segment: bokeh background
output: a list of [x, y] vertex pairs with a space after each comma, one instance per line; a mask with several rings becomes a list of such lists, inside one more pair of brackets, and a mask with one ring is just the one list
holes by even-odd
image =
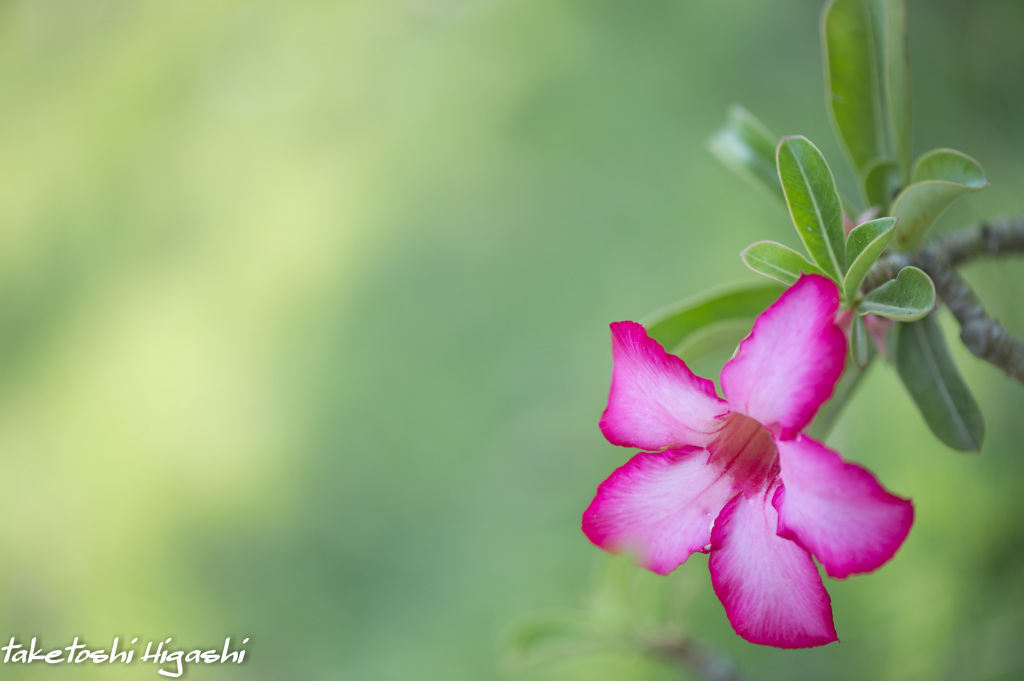
[[[679, 671], [615, 652], [535, 666], [509, 663], [502, 642], [530, 612], [587, 610], [611, 560], [579, 532], [579, 517], [600, 481], [631, 454], [606, 443], [596, 427], [610, 380], [608, 321], [633, 318], [719, 283], [750, 278], [736, 254], [753, 240], [797, 241], [787, 217], [764, 195], [720, 166], [704, 147], [731, 102], [743, 103], [778, 134], [804, 133], [821, 146], [848, 190], [851, 181], [824, 111], [818, 1], [571, 0], [4, 0], [0, 10], [0, 638], [40, 636], [47, 647], [65, 646], [76, 634], [98, 649], [118, 637], [173, 638], [175, 647], [219, 647], [226, 636], [251, 637], [244, 666], [193, 666], [188, 678], [413, 681], [676, 679]], [[876, 574], [828, 583], [842, 644], [798, 653], [751, 646], [732, 634], [699, 556], [662, 582], [685, 594], [677, 624], [732, 658], [751, 679], [1017, 679], [1024, 673], [1024, 471], [1021, 386], [955, 348], [987, 419], [987, 438], [980, 456], [950, 452], [930, 436], [888, 366], [876, 366], [830, 441], [849, 458], [870, 466], [890, 489], [915, 498], [917, 523], [897, 559]], [[993, 185], [944, 217], [941, 229], [1003, 213], [1024, 213], [1023, 5], [1016, 1], [910, 1], [911, 49], [915, 72], [916, 152], [951, 145], [981, 160]], [[995, 316], [1024, 334], [1021, 263], [989, 261], [966, 271]], [[4, 679], [159, 679], [152, 664], [2, 668]]]

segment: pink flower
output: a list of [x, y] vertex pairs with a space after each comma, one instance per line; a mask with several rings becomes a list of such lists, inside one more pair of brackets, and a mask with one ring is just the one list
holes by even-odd
[[911, 502], [886, 492], [868, 470], [842, 460], [836, 452], [800, 433], [831, 394], [844, 366], [847, 340], [834, 322], [839, 304], [838, 288], [823, 276], [804, 276], [757, 319], [751, 332], [721, 372], [722, 400], [711, 381], [695, 376], [680, 358], [669, 354], [635, 322], [612, 323], [614, 367], [609, 402], [599, 425], [612, 444], [655, 451], [636, 455], [604, 481], [583, 517], [583, 531], [594, 544], [608, 551], [633, 553], [645, 568], [667, 575], [696, 552], [708, 553], [712, 584], [736, 632], [750, 642], [786, 648], [812, 647], [837, 640], [829, 598], [811, 555], [836, 579], [876, 569], [891, 558], [907, 536], [914, 517]]

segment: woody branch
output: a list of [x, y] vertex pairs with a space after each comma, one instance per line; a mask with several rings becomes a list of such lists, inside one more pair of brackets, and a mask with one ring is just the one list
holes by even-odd
[[933, 280], [937, 294], [955, 316], [961, 327], [961, 340], [974, 355], [1002, 369], [1013, 378], [1024, 383], [1024, 342], [1014, 336], [986, 312], [980, 301], [957, 270], [958, 266], [978, 258], [996, 257], [1024, 253], [1024, 217], [1011, 217], [982, 223], [955, 231], [931, 242], [916, 252], [890, 254], [879, 259], [872, 268], [865, 281], [865, 289], [870, 290], [895, 277], [899, 270], [908, 265], [916, 266], [926, 272]]

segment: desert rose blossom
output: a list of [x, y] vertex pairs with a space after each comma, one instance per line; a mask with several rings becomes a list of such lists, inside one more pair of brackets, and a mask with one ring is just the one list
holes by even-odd
[[608, 551], [632, 553], [645, 568], [666, 575], [697, 551], [708, 553], [712, 584], [736, 632], [750, 642], [786, 648], [812, 647], [837, 640], [829, 598], [811, 556], [817, 557], [829, 576], [839, 578], [876, 569], [892, 557], [907, 536], [913, 520], [912, 503], [886, 492], [867, 469], [843, 461], [837, 453], [801, 433], [831, 394], [845, 364], [846, 339], [834, 321], [839, 305], [839, 291], [827, 277], [804, 275], [756, 320], [752, 331], [720, 373], [724, 400], [717, 396], [712, 381], [695, 376], [680, 358], [669, 354], [637, 322], [612, 323], [613, 371], [609, 402], [599, 425], [610, 443], [652, 451], [636, 455], [604, 481], [583, 517], [583, 531], [594, 544]]

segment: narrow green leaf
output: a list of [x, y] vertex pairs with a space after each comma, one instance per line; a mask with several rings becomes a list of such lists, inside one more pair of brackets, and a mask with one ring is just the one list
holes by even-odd
[[860, 369], [855, 365], [851, 364], [847, 366], [835, 389], [831, 398], [821, 407], [806, 433], [819, 441], [824, 442], [839, 418], [844, 408], [856, 391], [876, 355], [873, 350], [869, 347], [864, 369]]
[[913, 174], [913, 183], [902, 190], [893, 203], [891, 213], [900, 218], [893, 243], [897, 250], [912, 250], [918, 247], [937, 218], [958, 198], [966, 194], [976, 192], [988, 186], [988, 180], [982, 167], [972, 158], [960, 152], [949, 149], [938, 149], [921, 156], [916, 163]]
[[826, 95], [834, 124], [856, 170], [863, 177], [869, 163], [879, 157], [898, 157], [890, 112], [887, 79], [887, 59], [888, 43], [886, 25], [887, 20], [884, 0], [832, 0], [826, 7], [823, 17], [823, 41], [826, 65]]
[[799, 234], [814, 262], [837, 282], [841, 282], [846, 270], [842, 204], [830, 169], [820, 151], [808, 140], [801, 136], [784, 137], [778, 148], [777, 155], [778, 172], [792, 218]]
[[751, 245], [740, 254], [743, 261], [752, 270], [776, 280], [788, 286], [794, 284], [803, 273], [817, 274], [828, 276], [819, 268], [807, 260], [802, 254], [776, 242], [768, 241], [761, 241]]
[[691, 334], [711, 324], [724, 320], [756, 317], [777, 299], [785, 288], [776, 282], [760, 281], [717, 288], [654, 313], [643, 321], [650, 336], [667, 348], [674, 348]]
[[774, 135], [755, 117], [745, 109], [734, 104], [728, 111], [725, 123], [708, 140], [709, 150], [724, 164], [735, 172], [768, 191], [774, 197], [784, 202], [785, 199], [775, 166], [775, 151], [778, 144], [778, 137]]
[[911, 74], [907, 36], [906, 8], [904, 0], [887, 0], [887, 82], [895, 148], [901, 160], [904, 171], [901, 181], [906, 183], [909, 179], [910, 160], [912, 157], [912, 97]]
[[901, 186], [903, 171], [901, 165], [897, 160], [890, 158], [880, 158], [872, 161], [865, 168], [863, 183], [863, 190], [869, 206], [877, 206], [882, 214], [887, 214], [889, 206]]
[[717, 353], [734, 351], [740, 342], [750, 333], [756, 315], [747, 317], [722, 320], [708, 325], [690, 334], [680, 343], [670, 350], [674, 354], [680, 357], [689, 365], [704, 359]]
[[857, 367], [863, 370], [867, 364], [869, 343], [863, 318], [857, 315], [853, 320], [851, 328], [850, 349], [852, 358]]
[[898, 325], [896, 348], [896, 367], [900, 378], [932, 432], [945, 444], [959, 451], [979, 451], [984, 433], [984, 426], [980, 409], [963, 380], [950, 354], [935, 315], [930, 315], [920, 321]]
[[896, 218], [886, 217], [869, 221], [855, 227], [849, 234], [846, 244], [846, 256], [849, 267], [843, 285], [845, 300], [849, 303], [853, 302], [864, 279], [873, 264], [882, 253], [894, 234], [893, 227], [896, 223]]
[[868, 293], [857, 309], [860, 315], [869, 314], [904, 321], [912, 321], [923, 318], [935, 305], [935, 291], [933, 283], [926, 273], [915, 267], [909, 266], [903, 268], [898, 274], [896, 279], [888, 281]]

